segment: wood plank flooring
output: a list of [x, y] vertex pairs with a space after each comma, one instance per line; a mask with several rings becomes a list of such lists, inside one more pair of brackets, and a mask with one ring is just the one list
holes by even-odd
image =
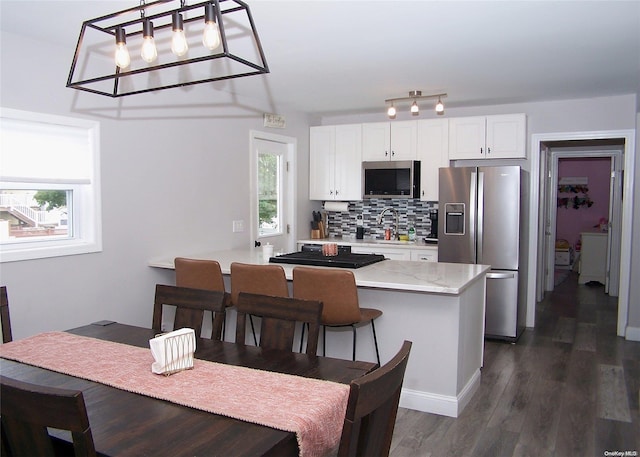
[[577, 285], [577, 273], [573, 272], [536, 306], [536, 329], [527, 329], [516, 345], [488, 340], [485, 346], [485, 365], [482, 370], [481, 386], [459, 418], [453, 418], [403, 409], [399, 409], [390, 457], [498, 456], [601, 457], [607, 452], [620, 451], [628, 456], [640, 456], [640, 342], [630, 342], [616, 336], [617, 298], [606, 296], [603, 285]]

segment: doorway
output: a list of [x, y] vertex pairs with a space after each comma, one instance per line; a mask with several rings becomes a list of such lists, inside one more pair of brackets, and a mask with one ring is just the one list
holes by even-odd
[[297, 142], [295, 138], [255, 131], [250, 131], [251, 167], [251, 218], [251, 247], [258, 247], [265, 243], [273, 244], [275, 252], [283, 251], [288, 252], [293, 251], [295, 229], [294, 225], [296, 204], [295, 191], [295, 159]]
[[545, 145], [550, 158], [547, 162], [549, 170], [546, 174], [550, 181], [545, 194], [547, 211], [545, 215], [546, 235], [545, 262], [546, 270], [544, 291], [554, 290], [556, 274], [567, 266], [577, 271], [580, 265], [581, 233], [599, 232], [606, 241], [606, 255], [597, 261], [602, 264], [586, 266], [606, 272], [604, 279], [605, 292], [613, 296], [618, 296], [619, 284], [622, 199], [622, 182], [623, 144], [621, 139], [588, 141], [550, 142]]
[[622, 169], [631, 171], [622, 174], [622, 183], [623, 193], [621, 213], [619, 279], [619, 285], [617, 334], [624, 337], [626, 332], [628, 317], [631, 263], [631, 245], [633, 202], [631, 197], [624, 198], [624, 195], [631, 195], [634, 187], [635, 137], [635, 130], [615, 130], [617, 131], [574, 132], [539, 134], [532, 134], [531, 152], [532, 150], [531, 167], [530, 221], [532, 227], [537, 227], [537, 235], [530, 236], [529, 251], [529, 271], [535, 271], [536, 275], [529, 275], [527, 291], [527, 327], [535, 327], [535, 305], [539, 297], [543, 297], [546, 275], [549, 228], [546, 222], [545, 214], [548, 210], [548, 189], [551, 181], [549, 175], [550, 165], [549, 142], [557, 142], [554, 146], [559, 146], [561, 142], [609, 140], [622, 145]]

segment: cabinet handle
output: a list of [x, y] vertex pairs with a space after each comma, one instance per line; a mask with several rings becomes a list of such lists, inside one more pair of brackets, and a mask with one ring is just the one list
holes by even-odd
[[329, 194], [332, 195], [333, 195], [333, 190], [330, 190]]
[[480, 154], [484, 153], [483, 152], [483, 148], [481, 146], [480, 150]]
[[337, 189], [335, 192], [336, 196], [337, 196], [339, 192], [338, 191]]
[[385, 150], [385, 157], [388, 156], [388, 151]]
[[490, 154], [491, 151], [489, 147], [487, 149], [487, 154]]
[[395, 156], [395, 151], [392, 151], [391, 155], [394, 156]]

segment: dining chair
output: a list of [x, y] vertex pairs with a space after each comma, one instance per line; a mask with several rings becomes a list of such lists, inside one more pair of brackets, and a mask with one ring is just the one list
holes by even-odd
[[227, 300], [224, 292], [157, 284], [155, 293], [152, 325], [152, 329], [159, 333], [163, 332], [162, 325], [163, 305], [170, 305], [176, 307], [175, 316], [173, 325], [173, 329], [179, 329], [184, 327], [193, 328], [197, 338], [201, 336], [202, 325], [205, 310], [214, 313], [220, 313], [224, 312]]
[[261, 317], [260, 337], [259, 346], [266, 349], [274, 349], [292, 351], [297, 322], [308, 325], [309, 330], [307, 340], [306, 353], [310, 355], [317, 355], [320, 321], [323, 304], [316, 300], [303, 300], [286, 297], [271, 296], [241, 292], [238, 297], [236, 306], [237, 310], [236, 343], [245, 344], [246, 320], [246, 315], [253, 315]]
[[14, 456], [53, 456], [64, 450], [65, 456], [72, 450], [67, 448], [58, 440], [54, 439], [48, 434], [47, 427], [70, 431], [73, 443], [73, 452], [75, 456], [95, 456], [96, 452], [82, 391], [41, 386], [9, 378], [0, 375], [0, 395], [2, 399], [0, 403], [0, 411], [2, 426], [3, 450]]
[[12, 342], [12, 334], [10, 318], [9, 309], [8, 297], [7, 290], [6, 286], [0, 286], [0, 315], [2, 334], [2, 343]]
[[377, 361], [380, 365], [380, 359], [374, 320], [383, 314], [381, 310], [370, 308], [361, 308], [359, 304], [357, 287], [353, 273], [347, 270], [327, 269], [304, 267], [295, 267], [293, 271], [293, 294], [294, 298], [310, 300], [320, 300], [323, 304], [323, 312], [321, 322], [323, 329], [323, 355], [326, 355], [326, 327], [340, 327], [351, 326], [353, 338], [352, 359], [356, 361], [356, 354], [357, 336], [356, 327], [370, 322], [372, 328]]
[[[231, 301], [232, 305], [237, 306], [238, 296], [241, 292], [282, 297], [289, 297], [288, 285], [284, 270], [281, 265], [257, 265], [234, 262], [230, 264], [231, 280]], [[249, 314], [249, 320], [255, 345], [258, 345], [253, 319]]]
[[404, 376], [412, 342], [405, 340], [399, 351], [388, 363], [361, 377], [351, 382], [344, 423], [338, 453], [338, 457], [355, 456], [388, 456], [391, 444]]
[[[174, 263], [176, 278], [176, 286], [225, 292], [225, 288], [222, 271], [219, 262], [214, 260], [194, 259], [180, 257], [174, 258]], [[224, 340], [224, 335], [226, 314], [224, 310], [221, 312], [212, 313], [212, 333], [211, 338], [217, 340]], [[230, 306], [230, 300], [227, 300], [226, 306]]]

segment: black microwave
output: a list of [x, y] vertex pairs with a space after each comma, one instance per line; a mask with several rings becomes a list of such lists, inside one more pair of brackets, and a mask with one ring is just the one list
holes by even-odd
[[363, 198], [420, 198], [420, 161], [374, 161], [374, 162], [362, 162], [363, 182]]

